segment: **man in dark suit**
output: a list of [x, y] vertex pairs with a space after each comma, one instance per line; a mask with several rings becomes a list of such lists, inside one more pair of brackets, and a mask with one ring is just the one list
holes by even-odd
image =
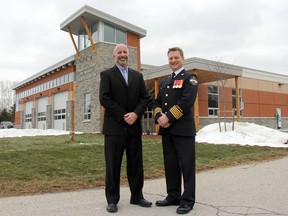
[[[156, 201], [157, 206], [181, 205], [177, 209], [177, 214], [184, 214], [188, 213], [192, 210], [195, 203], [195, 137], [196, 133], [194, 119], [193, 107], [197, 95], [198, 83], [196, 75], [185, 71], [183, 67], [184, 59], [184, 55], [182, 49], [176, 47], [168, 49], [168, 57], [169, 65], [172, 70], [172, 75], [162, 81], [160, 85], [160, 89], [155, 102], [155, 108], [154, 112], [155, 118], [155, 123], [160, 125], [159, 134], [162, 134], [162, 142], [166, 181], [167, 197], [163, 200]], [[183, 193], [181, 192], [182, 176], [184, 181], [184, 189]]]
[[130, 203], [144, 207], [149, 207], [153, 204], [144, 199], [142, 191], [144, 182], [142, 150], [142, 133], [141, 118], [145, 111], [148, 101], [148, 96], [142, 74], [132, 69], [128, 68], [128, 60], [129, 52], [127, 46], [123, 44], [120, 44], [115, 47], [113, 55], [115, 62], [115, 66], [105, 71], [101, 72], [100, 90], [99, 97], [101, 105], [105, 108], [103, 131], [105, 138], [106, 183], [105, 190], [107, 204], [107, 212], [117, 212], [118, 208], [117, 205], [120, 198], [120, 181], [121, 165], [124, 152], [126, 149], [127, 165], [127, 176], [131, 194]]

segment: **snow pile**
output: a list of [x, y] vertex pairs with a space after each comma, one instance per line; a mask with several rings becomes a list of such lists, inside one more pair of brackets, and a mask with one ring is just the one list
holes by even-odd
[[222, 128], [222, 132], [220, 132], [218, 123], [213, 124], [205, 126], [197, 133], [196, 140], [198, 142], [203, 142], [217, 144], [233, 144], [257, 146], [286, 147], [287, 149], [288, 144], [284, 144], [288, 138], [288, 133], [282, 132], [278, 130], [259, 125], [253, 123], [241, 122], [235, 122], [234, 131], [232, 131], [232, 123], [226, 123], [227, 129], [225, 133], [223, 123], [221, 124]]

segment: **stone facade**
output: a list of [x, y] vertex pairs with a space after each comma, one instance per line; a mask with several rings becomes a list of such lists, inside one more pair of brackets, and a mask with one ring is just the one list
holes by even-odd
[[73, 107], [74, 101], [70, 100], [66, 102], [66, 130], [69, 131], [73, 131]]
[[[99, 94], [100, 74], [102, 71], [112, 67], [115, 65], [113, 57], [112, 57], [115, 45], [106, 43], [96, 43], [96, 52], [93, 52], [92, 47], [90, 47], [82, 51], [81, 52], [81, 58], [76, 60], [76, 84], [75, 107], [75, 111], [76, 125], [75, 130], [84, 132], [88, 133], [95, 132], [102, 132], [102, 119], [101, 112], [102, 108], [99, 102]], [[91, 95], [91, 120], [84, 120], [84, 94], [88, 93], [92, 94]], [[137, 69], [137, 49], [135, 48], [129, 47], [129, 67], [133, 69]]]
[[36, 108], [32, 108], [32, 128], [37, 128], [36, 124], [37, 126], [37, 115]]
[[47, 129], [51, 129], [52, 127], [53, 118], [52, 109], [52, 105], [46, 105], [46, 123]]

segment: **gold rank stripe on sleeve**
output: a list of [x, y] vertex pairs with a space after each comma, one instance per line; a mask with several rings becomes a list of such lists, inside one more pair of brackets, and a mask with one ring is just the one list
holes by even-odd
[[171, 107], [169, 111], [171, 112], [171, 114], [176, 118], [174, 119], [178, 119], [177, 120], [183, 116], [183, 113], [181, 112], [183, 112], [180, 108], [179, 106], [175, 105], [172, 107]]
[[155, 118], [156, 114], [160, 112], [161, 113], [162, 113], [162, 109], [160, 107], [156, 107], [158, 108], [154, 109], [154, 113], [153, 114]]

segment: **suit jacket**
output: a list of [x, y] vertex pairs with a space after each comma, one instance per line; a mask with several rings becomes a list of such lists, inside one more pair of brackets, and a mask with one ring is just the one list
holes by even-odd
[[[130, 135], [141, 135], [142, 133], [141, 118], [144, 113], [146, 109], [149, 97], [147, 92], [142, 74], [132, 69], [128, 68], [128, 86], [125, 80], [117, 66], [115, 65], [114, 67], [100, 73], [101, 81], [100, 79], [99, 99], [101, 104], [105, 109], [103, 131], [104, 135], [123, 135], [128, 131]], [[123, 116], [129, 112], [135, 112], [138, 116], [138, 118], [134, 124], [130, 125], [125, 122]]]
[[195, 100], [197, 95], [198, 90], [198, 86], [197, 75], [189, 73], [184, 70], [182, 70], [175, 78], [169, 77], [163, 80], [160, 84], [160, 89], [154, 104], [154, 108], [155, 124], [161, 115], [161, 113], [165, 113], [169, 120], [171, 124], [169, 128], [164, 128], [160, 127], [159, 134], [171, 133], [172, 134], [182, 136], [195, 136], [196, 132], [194, 118], [194, 112], [193, 108]]

